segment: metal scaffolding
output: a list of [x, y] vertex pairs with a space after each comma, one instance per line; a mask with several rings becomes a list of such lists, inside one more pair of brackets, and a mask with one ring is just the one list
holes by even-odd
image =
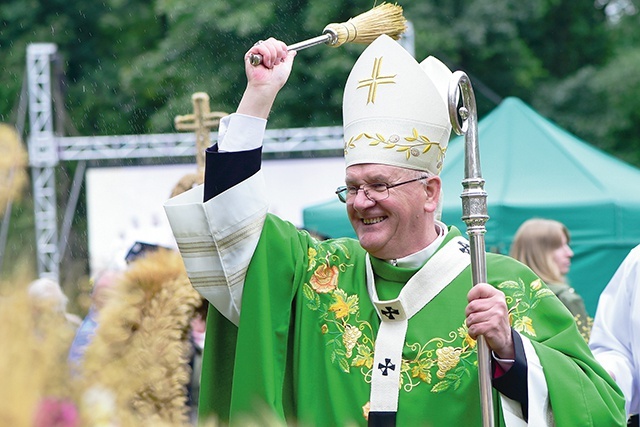
[[[195, 159], [196, 151], [195, 133], [182, 133], [81, 137], [55, 136], [53, 126], [53, 109], [51, 79], [51, 60], [57, 52], [56, 44], [30, 44], [27, 49], [27, 68], [30, 134], [28, 138], [29, 163], [32, 171], [38, 272], [39, 276], [59, 280], [60, 246], [58, 240], [58, 228], [55, 171], [61, 161], [113, 160], [124, 160], [136, 158]], [[343, 130], [341, 126], [332, 127], [298, 128], [267, 130], [263, 144], [263, 152], [278, 157], [288, 157], [301, 153], [317, 156], [324, 156], [342, 152], [343, 146]], [[212, 132], [212, 138], [216, 139], [216, 134]]]
[[57, 213], [55, 187], [55, 167], [58, 163], [53, 131], [50, 59], [57, 52], [57, 47], [53, 44], [30, 44], [27, 49], [27, 67], [29, 102], [30, 135], [28, 139], [29, 161], [32, 171], [38, 273], [42, 277], [47, 276], [57, 280], [59, 276], [59, 263], [57, 247]]

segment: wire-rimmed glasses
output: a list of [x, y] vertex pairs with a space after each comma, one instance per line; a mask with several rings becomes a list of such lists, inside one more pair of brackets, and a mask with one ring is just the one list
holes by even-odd
[[429, 176], [424, 176], [394, 184], [378, 183], [365, 184], [359, 187], [353, 186], [339, 186], [335, 192], [341, 202], [345, 203], [352, 204], [357, 195], [359, 190], [362, 190], [367, 198], [372, 201], [377, 202], [387, 199], [389, 196], [389, 189], [413, 182], [429, 178]]

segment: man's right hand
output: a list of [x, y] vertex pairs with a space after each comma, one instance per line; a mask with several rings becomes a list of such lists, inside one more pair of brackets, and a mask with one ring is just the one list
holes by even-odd
[[[236, 112], [256, 117], [267, 118], [276, 96], [288, 79], [292, 68], [295, 51], [288, 51], [285, 43], [270, 37], [268, 40], [258, 42], [248, 50], [244, 57], [247, 80], [247, 87]], [[257, 65], [252, 65], [249, 58], [253, 54], [261, 54], [262, 62]]]

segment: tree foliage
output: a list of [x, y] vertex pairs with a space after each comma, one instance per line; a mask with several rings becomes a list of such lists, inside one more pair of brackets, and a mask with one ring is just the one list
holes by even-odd
[[[66, 112], [70, 121], [62, 132], [97, 135], [173, 132], [173, 117], [191, 112], [191, 94], [202, 90], [210, 95], [212, 110], [233, 112], [245, 87], [242, 56], [255, 41], [273, 36], [290, 44], [319, 35], [328, 23], [345, 21], [372, 8], [378, 0], [227, 0], [223, 1], [181, 0], [2, 0], [0, 10], [0, 122], [16, 123], [25, 118], [19, 107], [26, 83], [25, 51], [30, 43], [56, 43], [59, 52], [53, 72], [54, 85], [61, 87], [63, 104], [55, 107]], [[506, 96], [517, 96], [554, 121], [586, 141], [640, 167], [640, 58], [640, 16], [630, 0], [469, 0], [398, 1], [415, 31], [415, 53], [418, 61], [431, 54], [441, 58], [452, 70], [464, 70], [470, 77], [475, 90], [480, 118], [492, 110]], [[299, 51], [291, 78], [275, 105], [270, 120], [270, 128], [336, 125], [341, 123], [342, 90], [350, 69], [364, 46], [349, 44], [336, 48], [319, 46]], [[25, 233], [33, 234], [33, 226], [21, 213], [30, 211], [28, 200], [15, 207], [12, 224], [24, 223]], [[60, 173], [71, 173], [73, 164]]]
[[[173, 117], [191, 110], [190, 94], [201, 90], [210, 94], [212, 109], [232, 112], [246, 84], [241, 58], [254, 41], [275, 35], [289, 44], [319, 35], [328, 23], [344, 21], [373, 7], [371, 0], [258, 0], [251, 5], [241, 0], [214, 1], [188, 0], [105, 0], [97, 3], [78, 0], [6, 0], [0, 7], [0, 52], [4, 61], [0, 71], [0, 121], [14, 121], [25, 72], [25, 53], [28, 43], [56, 42], [64, 68], [64, 103], [74, 127], [83, 135], [161, 132], [173, 132]], [[597, 8], [592, 1], [556, 0], [534, 0], [526, 3], [514, 0], [430, 0], [400, 3], [415, 31], [415, 57], [438, 56], [453, 69], [466, 70], [474, 84], [481, 117], [507, 96], [518, 96], [588, 141], [636, 162], [639, 142], [620, 144], [620, 139], [639, 139], [633, 110], [633, 72], [639, 56], [633, 53], [640, 35], [637, 15], [624, 16], [614, 25], [606, 19], [605, 4]], [[300, 51], [288, 86], [281, 94], [272, 114], [271, 127], [296, 127], [340, 124], [342, 89], [349, 71], [363, 46], [346, 45], [336, 49], [320, 46]], [[627, 88], [618, 88], [615, 82], [629, 81]]]
[[542, 113], [555, 120], [563, 127], [592, 144], [636, 166], [640, 166], [640, 85], [640, 76], [636, 71], [640, 65], [640, 50], [638, 43], [640, 39], [640, 14], [621, 15], [616, 22], [605, 25], [610, 53], [600, 61], [586, 62], [571, 73], [556, 79], [551, 79], [542, 83], [538, 92], [532, 96], [530, 102]]

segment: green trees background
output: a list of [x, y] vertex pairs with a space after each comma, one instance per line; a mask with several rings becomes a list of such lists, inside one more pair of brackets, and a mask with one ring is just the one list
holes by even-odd
[[[197, 90], [210, 93], [213, 109], [232, 111], [243, 91], [244, 79], [241, 57], [255, 40], [273, 35], [290, 44], [319, 34], [327, 23], [344, 21], [373, 7], [372, 0], [259, 0], [250, 5], [242, 0], [105, 0], [97, 3], [77, 0], [4, 0], [0, 6], [0, 121], [15, 122], [18, 99], [24, 79], [26, 46], [35, 42], [56, 42], [60, 55], [65, 108], [71, 122], [81, 135], [162, 132], [172, 132], [173, 117], [190, 109], [190, 95]], [[415, 49], [418, 60], [434, 53], [454, 69], [464, 69], [472, 78], [479, 99], [480, 117], [492, 109], [504, 96], [517, 96], [587, 141], [640, 165], [636, 112], [637, 63], [640, 59], [640, 30], [638, 14], [623, 13], [608, 19], [604, 9], [629, 4], [629, 0], [596, 4], [591, 0], [533, 0], [526, 2], [511, 0], [429, 0], [399, 2], [415, 30]], [[340, 123], [341, 92], [347, 73], [363, 46], [349, 44], [337, 49], [322, 46], [301, 51], [290, 83], [282, 95], [272, 120], [271, 127], [334, 125]]]
[[[344, 21], [375, 6], [372, 0], [152, 0], [3, 0], [0, 4], [0, 122], [16, 123], [21, 113], [18, 106], [25, 75], [26, 48], [29, 43], [56, 42], [60, 56], [58, 67], [67, 122], [65, 133], [76, 132], [81, 135], [102, 135], [173, 132], [173, 117], [191, 110], [191, 93], [202, 90], [210, 94], [212, 110], [233, 112], [245, 85], [242, 56], [256, 40], [274, 36], [290, 44], [319, 34], [327, 23]], [[465, 0], [398, 0], [415, 31], [415, 55], [420, 60], [433, 53], [451, 68], [465, 70], [471, 78], [477, 97], [480, 119], [507, 96], [517, 96], [574, 134], [628, 162], [640, 167], [640, 42], [640, 18], [632, 0]], [[269, 128], [338, 125], [341, 121], [342, 89], [349, 71], [363, 46], [346, 45], [337, 49], [321, 46], [299, 52], [290, 82], [280, 95]], [[15, 207], [16, 227], [29, 210], [29, 196]], [[74, 255], [81, 257], [81, 248]]]

